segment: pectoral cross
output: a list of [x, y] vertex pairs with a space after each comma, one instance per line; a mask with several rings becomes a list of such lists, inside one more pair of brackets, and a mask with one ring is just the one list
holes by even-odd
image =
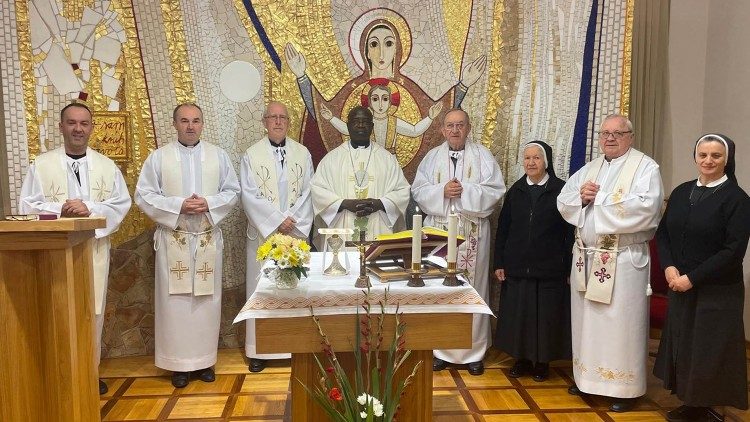
[[183, 276], [183, 274], [188, 272], [189, 268], [184, 266], [184, 265], [180, 259], [176, 263], [174, 268], [170, 268], [170, 272], [175, 273], [177, 274], [177, 278], [178, 280], [182, 280]]
[[207, 262], [204, 262], [202, 268], [199, 269], [196, 273], [200, 276], [202, 277], [202, 281], [207, 281], [208, 276], [212, 274], [213, 274], [214, 270], [213, 269], [209, 267]]
[[365, 163], [360, 161], [360, 169], [355, 172], [353, 176], [350, 176], [349, 180], [355, 182], [355, 199], [368, 199], [369, 183], [374, 180], [374, 176], [369, 175], [365, 168]]

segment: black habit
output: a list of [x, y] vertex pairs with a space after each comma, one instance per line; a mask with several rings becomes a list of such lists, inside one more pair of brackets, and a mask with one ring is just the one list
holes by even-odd
[[747, 410], [747, 382], [743, 317], [744, 291], [742, 262], [747, 247], [750, 230], [750, 201], [747, 194], [731, 179], [713, 188], [697, 187], [695, 180], [680, 185], [672, 193], [657, 232], [658, 248], [662, 269], [673, 266], [682, 274], [686, 274], [694, 287], [684, 292], [669, 291], [667, 318], [662, 335], [653, 373], [688, 406], [718, 406], [727, 405]]
[[495, 245], [495, 269], [504, 269], [506, 278], [502, 283], [497, 328], [494, 339], [494, 345], [515, 358], [547, 363], [554, 360], [571, 359], [570, 297], [568, 279], [572, 257], [573, 227], [563, 220], [557, 209], [556, 199], [564, 185], [563, 181], [551, 174], [547, 182], [541, 186], [528, 184], [525, 175], [513, 185], [506, 195], [500, 216]]

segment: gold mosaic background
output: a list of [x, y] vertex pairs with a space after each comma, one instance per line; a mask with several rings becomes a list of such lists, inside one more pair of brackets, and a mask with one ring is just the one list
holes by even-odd
[[[304, 128], [304, 105], [295, 78], [284, 58], [284, 46], [289, 42], [305, 55], [308, 75], [326, 102], [362, 73], [351, 57], [347, 38], [353, 22], [376, 6], [353, 0], [255, 0], [253, 6], [282, 62], [281, 72], [276, 69], [254, 28], [242, 0], [174, 1], [113, 0], [108, 9], [114, 11], [128, 38], [113, 72], [122, 82], [114, 99], [119, 102], [119, 112], [127, 115], [129, 159], [119, 163], [132, 194], [142, 163], [154, 148], [172, 139], [171, 107], [182, 102], [196, 102], [203, 105], [209, 141], [224, 147], [238, 168], [242, 152], [263, 134], [260, 118], [265, 103], [273, 99], [287, 103], [291, 117], [290, 136], [298, 139]], [[532, 139], [545, 139], [556, 147], [560, 164], [569, 161], [565, 144], [577, 102], [576, 67], [589, 13], [577, 0], [557, 0], [565, 4], [553, 10], [551, 0], [435, 0], [428, 2], [407, 0], [381, 2], [404, 19], [392, 19], [404, 41], [401, 73], [422, 89], [432, 100], [439, 101], [459, 80], [462, 68], [481, 55], [487, 56], [486, 68], [476, 84], [470, 87], [462, 105], [473, 119], [472, 137], [492, 149], [510, 185], [519, 175], [518, 146]], [[153, 264], [152, 224], [134, 205], [114, 239], [104, 338], [104, 357], [153, 353]], [[29, 0], [14, 0], [17, 35], [11, 45], [0, 46], [9, 54], [16, 50], [21, 70], [18, 83], [24, 104], [5, 104], [5, 110], [23, 108], [29, 161], [44, 150], [60, 144], [54, 111], [71, 99], [48, 86], [41, 90], [52, 106], [44, 113], [39, 112], [34, 68], [45, 59], [45, 54], [32, 55]], [[617, 67], [599, 77], [599, 97], [591, 99], [609, 112], [629, 109], [630, 51], [634, 0], [624, 2], [604, 1], [604, 44], [619, 45], [611, 40], [624, 37], [623, 51], [611, 54], [617, 58]], [[223, 225], [226, 240], [221, 347], [235, 347], [242, 344], [245, 326], [230, 324], [244, 301], [244, 236], [246, 221], [239, 207]], [[262, 77], [258, 96], [244, 103], [229, 102], [219, 88], [222, 67], [235, 59], [251, 63]], [[86, 103], [98, 113], [107, 113], [109, 99], [102, 92], [102, 78], [107, 65], [91, 59]], [[57, 2], [61, 15], [74, 22], [82, 19], [85, 8], [103, 4], [101, 0], [41, 0]], [[408, 92], [402, 92], [403, 115], [414, 123], [424, 116]], [[415, 154], [420, 143], [409, 139], [397, 152], [402, 162]], [[577, 39], [563, 32], [567, 27], [578, 27]], [[25, 169], [9, 167], [19, 181]], [[46, 125], [48, 137], [40, 140], [40, 125]], [[96, 39], [104, 35], [104, 27], [96, 27]], [[358, 101], [352, 96], [347, 107]]]

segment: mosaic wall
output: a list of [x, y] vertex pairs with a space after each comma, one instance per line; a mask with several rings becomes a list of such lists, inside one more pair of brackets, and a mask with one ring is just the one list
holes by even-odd
[[[377, 85], [388, 86], [389, 97], [401, 99], [379, 114], [385, 123], [375, 139], [393, 151], [410, 179], [425, 151], [441, 142], [438, 123], [430, 115], [460, 104], [472, 117], [472, 137], [493, 150], [509, 183], [521, 176], [519, 145], [538, 138], [554, 145], [556, 173], [565, 174], [597, 154], [592, 135], [605, 114], [627, 110], [633, 1], [534, 0], [426, 0], [384, 1], [338, 0], [299, 1], [289, 0], [111, 0], [14, 0], [0, 6], [0, 63], [9, 175], [11, 205], [15, 209], [26, 168], [36, 155], [62, 144], [56, 125], [60, 109], [71, 100], [83, 101], [94, 108], [96, 124], [92, 145], [117, 160], [132, 191], [147, 153], [175, 138], [170, 113], [179, 102], [194, 101], [202, 106], [206, 123], [203, 138], [224, 148], [237, 166], [245, 149], [264, 135], [261, 119], [264, 104], [273, 98], [289, 104], [292, 136], [306, 144], [317, 158], [346, 138], [333, 125]], [[153, 353], [153, 226], [135, 207], [114, 239], [104, 338], [104, 357]], [[225, 222], [224, 296], [220, 348], [241, 345], [245, 327], [230, 324], [244, 300], [245, 217], [239, 208]], [[104, 136], [109, 127], [122, 128], [116, 135]], [[383, 43], [368, 43], [373, 36]]]

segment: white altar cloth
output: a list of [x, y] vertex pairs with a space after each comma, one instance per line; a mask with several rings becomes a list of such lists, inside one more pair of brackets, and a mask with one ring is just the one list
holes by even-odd
[[[349, 252], [349, 261], [352, 265], [351, 274], [335, 277], [322, 275], [322, 253], [312, 253], [309, 276], [300, 281], [297, 288], [286, 290], [278, 289], [262, 272], [257, 289], [247, 301], [234, 320], [234, 323], [251, 318], [281, 318], [310, 316], [312, 308], [315, 315], [330, 315], [355, 314], [364, 302], [364, 289], [353, 287], [359, 272], [357, 252]], [[425, 287], [407, 287], [407, 280], [384, 283], [371, 276], [371, 294], [373, 307], [385, 297], [386, 288], [389, 288], [386, 313], [395, 313], [397, 303], [401, 313], [470, 313], [493, 315], [492, 311], [472, 286], [467, 283], [462, 286], [454, 287], [442, 286], [442, 279], [424, 279]], [[374, 311], [379, 312], [378, 306]]]

